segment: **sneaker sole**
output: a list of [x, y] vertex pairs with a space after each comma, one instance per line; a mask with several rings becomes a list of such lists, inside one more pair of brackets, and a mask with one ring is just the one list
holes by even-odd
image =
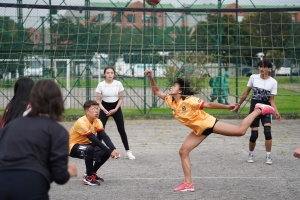
[[266, 162], [266, 164], [271, 165], [272, 165], [272, 162]]
[[89, 182], [83, 181], [84, 186], [85, 185], [96, 186], [100, 185], [100, 183], [98, 184], [99, 183], [95, 184]]
[[126, 154], [125, 158], [128, 158], [130, 160], [135, 160], [137, 158], [128, 157]]
[[186, 191], [194, 192], [194, 189], [185, 189], [183, 190], [175, 191], [174, 189], [174, 192], [188, 192]]
[[250, 160], [246, 161], [249, 163], [254, 163], [254, 161], [252, 160], [248, 161]]

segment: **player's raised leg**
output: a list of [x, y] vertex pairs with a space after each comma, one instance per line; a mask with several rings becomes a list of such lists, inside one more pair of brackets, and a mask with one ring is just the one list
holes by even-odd
[[179, 152], [181, 160], [183, 172], [184, 172], [184, 181], [181, 182], [180, 186], [174, 189], [175, 192], [184, 191], [194, 191], [194, 184], [192, 183], [191, 172], [191, 163], [189, 153], [203, 141], [207, 136], [203, 135], [198, 136], [194, 134], [196, 133], [191, 132], [185, 140], [180, 149]]
[[254, 111], [247, 116], [240, 124], [241, 125], [237, 126], [233, 125], [218, 121], [215, 125], [213, 129], [213, 131], [214, 133], [228, 136], [240, 136], [244, 135], [251, 124], [256, 117], [260, 115], [273, 114], [275, 111], [276, 110], [272, 107], [268, 105], [262, 104], [256, 104]]

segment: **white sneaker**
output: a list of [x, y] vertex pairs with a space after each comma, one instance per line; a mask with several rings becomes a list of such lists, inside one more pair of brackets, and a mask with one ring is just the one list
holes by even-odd
[[249, 153], [248, 159], [248, 163], [254, 163], [253, 156], [253, 154]]
[[135, 157], [132, 153], [131, 151], [126, 151], [126, 157], [130, 159], [130, 160], [134, 160], [135, 158]]
[[271, 157], [270, 156], [266, 156], [266, 164], [267, 164], [271, 165], [272, 163]]

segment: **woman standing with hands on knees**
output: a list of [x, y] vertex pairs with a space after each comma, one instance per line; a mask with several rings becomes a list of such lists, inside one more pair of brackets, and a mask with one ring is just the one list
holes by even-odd
[[104, 128], [109, 117], [112, 116], [117, 126], [118, 131], [121, 137], [121, 139], [126, 151], [126, 157], [132, 160], [136, 158], [135, 157], [130, 150], [129, 147], [127, 135], [125, 131], [123, 114], [122, 113], [121, 106], [123, 99], [123, 94], [124, 88], [121, 82], [114, 79], [115, 71], [113, 67], [105, 67], [104, 72], [105, 80], [99, 83], [96, 89], [96, 100], [99, 104], [100, 110], [99, 118], [102, 123]]

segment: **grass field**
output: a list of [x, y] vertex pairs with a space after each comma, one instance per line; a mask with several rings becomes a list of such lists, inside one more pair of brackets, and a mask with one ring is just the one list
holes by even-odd
[[[279, 86], [284, 85], [291, 86], [291, 88], [300, 88], [300, 77], [292, 77], [292, 83], [290, 83], [290, 77], [276, 77], [279, 87], [278, 94], [275, 98], [276, 103], [279, 110], [281, 114], [288, 114], [299, 115], [300, 111], [300, 107], [299, 103], [300, 97], [300, 92], [289, 88], [285, 89]], [[236, 86], [236, 79], [234, 78], [230, 78], [230, 90], [231, 94], [239, 96], [243, 93], [246, 87], [249, 77], [240, 77]], [[123, 84], [125, 88], [136, 88], [144, 85], [144, 78], [123, 78], [119, 79]], [[170, 108], [154, 108], [152, 109], [147, 109], [145, 114], [156, 115], [172, 115]], [[131, 115], [143, 116], [145, 111], [141, 107], [142, 111], [138, 109], [123, 109], [124, 116], [133, 116]], [[228, 115], [232, 114], [231, 112], [226, 110], [222, 110], [206, 109], [207, 112], [214, 115]], [[65, 113], [66, 116], [76, 115], [76, 116], [84, 114], [81, 108], [79, 109], [67, 109]], [[169, 82], [164, 78], [157, 78], [156, 80], [159, 87], [165, 88], [169, 86]], [[208, 84], [209, 78], [206, 78], [201, 84], [204, 90], [209, 87]], [[248, 107], [244, 108], [241, 108], [239, 113], [244, 115], [249, 112], [249, 108]], [[94, 78], [91, 82], [91, 87], [94, 88], [97, 86], [97, 80]], [[62, 87], [65, 83], [65, 79], [58, 82]], [[81, 87], [84, 87], [86, 81], [80, 81]], [[76, 85], [75, 80], [72, 80], [71, 84]], [[146, 86], [149, 87], [149, 83], [147, 79]], [[1, 114], [4, 112], [0, 109]], [[236, 92], [236, 87], [237, 86], [238, 90]]]

